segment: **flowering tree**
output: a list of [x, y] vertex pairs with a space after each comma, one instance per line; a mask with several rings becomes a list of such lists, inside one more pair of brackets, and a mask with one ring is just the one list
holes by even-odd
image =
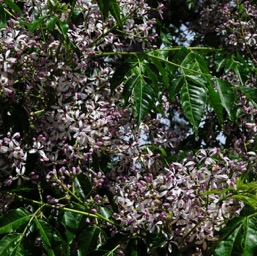
[[[0, 59], [1, 116], [0, 121], [0, 166], [1, 170], [0, 191], [1, 195], [0, 246], [1, 255], [201, 255], [232, 255], [236, 252], [254, 256], [257, 235], [256, 222], [256, 141], [257, 90], [255, 86], [256, 76], [255, 22], [256, 8], [249, 1], [218, 5], [222, 22], [214, 27], [224, 49], [217, 49], [202, 45], [187, 47], [172, 45], [173, 40], [157, 34], [161, 21], [164, 5], [152, 6], [145, 1], [102, 0], [92, 1], [15, 1], [5, 0], [0, 5]], [[201, 27], [205, 26], [206, 13], [216, 15], [216, 5], [206, 5], [201, 12]], [[194, 2], [187, 1], [191, 9]]]

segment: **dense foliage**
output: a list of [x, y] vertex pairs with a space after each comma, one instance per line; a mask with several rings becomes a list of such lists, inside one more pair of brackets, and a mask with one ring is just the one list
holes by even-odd
[[[0, 194], [0, 255], [106, 255], [255, 255], [257, 250], [257, 196], [256, 167], [257, 101], [256, 72], [257, 8], [253, 1], [165, 1], [123, 0], [19, 1], [3, 0], [0, 4]], [[176, 2], [183, 10], [180, 17], [169, 7]]]

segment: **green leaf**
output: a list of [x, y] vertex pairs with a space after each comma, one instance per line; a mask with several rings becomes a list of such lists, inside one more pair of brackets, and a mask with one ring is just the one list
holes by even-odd
[[78, 238], [78, 256], [84, 256], [88, 253], [96, 249], [96, 248], [99, 244], [99, 236], [101, 232], [101, 230], [99, 227], [95, 226], [93, 227], [89, 227], [86, 229], [81, 233], [80, 234]]
[[246, 218], [246, 219], [244, 223], [244, 241], [243, 239], [244, 246], [243, 255], [245, 256], [249, 256], [256, 255], [257, 249], [257, 242], [256, 244], [257, 238], [257, 228], [256, 217], [251, 217], [253, 218]]
[[154, 93], [150, 85], [146, 83], [146, 82], [141, 75], [137, 75], [135, 78], [135, 84], [134, 88], [133, 93], [135, 104], [137, 115], [138, 123], [139, 125], [144, 118], [145, 118], [152, 108], [153, 107], [154, 97]]
[[230, 223], [228, 221], [228, 227], [224, 228], [226, 229], [228, 234], [226, 237], [226, 234], [221, 237], [221, 240], [216, 247], [214, 255], [217, 256], [221, 255], [232, 256], [236, 255], [251, 256], [256, 254], [257, 248], [257, 220], [255, 215], [249, 215], [251, 216], [242, 217], [239, 219], [235, 217], [236, 221], [232, 227], [229, 227]]
[[125, 250], [125, 256], [143, 256], [148, 255], [147, 252], [146, 246], [143, 240], [135, 238], [136, 239], [132, 238], [128, 243]]
[[74, 184], [76, 196], [77, 194], [80, 198], [85, 199], [88, 194], [90, 193], [91, 189], [92, 189], [90, 180], [83, 174], [79, 174], [74, 180]]
[[243, 64], [236, 60], [235, 56], [233, 55], [231, 56], [229, 56], [226, 60], [225, 66], [224, 68], [226, 73], [232, 70], [235, 72], [240, 80], [241, 83], [242, 81], [240, 72], [241, 68], [242, 70]]
[[214, 85], [209, 85], [208, 88], [208, 99], [211, 106], [214, 110], [218, 118], [220, 124], [223, 124], [224, 121], [223, 116], [223, 107], [221, 103], [221, 101], [219, 95], [215, 90], [213, 86]]
[[206, 101], [207, 99], [206, 91], [203, 87], [189, 83], [185, 80], [184, 84], [181, 90], [181, 94], [180, 101], [185, 114], [189, 121], [193, 127], [197, 135], [198, 133], [198, 127], [201, 119], [204, 113]]
[[58, 20], [58, 18], [54, 16], [55, 17], [52, 17], [46, 21], [46, 28], [51, 31], [53, 31], [53, 29], [54, 29], [56, 24]]
[[107, 207], [104, 207], [100, 206], [99, 209], [99, 214], [103, 216], [108, 219], [112, 216], [113, 212]]
[[74, 179], [74, 187], [76, 195], [77, 195], [81, 198], [85, 199], [86, 197], [85, 192], [84, 194], [83, 188], [78, 178], [76, 176]]
[[71, 244], [78, 231], [79, 225], [82, 218], [82, 215], [76, 213], [70, 212], [65, 212], [63, 216], [63, 217], [62, 221], [61, 221], [64, 226], [65, 230], [65, 234], [67, 239], [68, 244]]
[[152, 87], [154, 90], [156, 94], [158, 94], [159, 88], [159, 83], [160, 81], [159, 76], [157, 76], [155, 71], [153, 70], [149, 64], [150, 63], [144, 63], [144, 68], [143, 68], [147, 76], [148, 79], [149, 77], [150, 84], [151, 82], [153, 86]]
[[63, 223], [65, 223], [65, 226], [73, 229], [77, 229], [79, 226], [82, 216], [83, 215], [71, 212], [65, 212], [63, 218]]
[[[27, 22], [24, 22], [24, 26], [25, 24], [31, 32], [33, 32], [38, 29], [42, 28], [43, 25], [44, 27], [45, 19], [49, 16], [43, 16], [35, 20], [31, 23]], [[22, 21], [21, 24], [23, 24]]]
[[199, 67], [200, 70], [205, 74], [210, 74], [209, 67], [208, 69], [208, 64], [205, 59], [201, 55], [194, 52], [192, 53], [194, 53], [195, 61]]
[[230, 119], [233, 120], [234, 120], [234, 111], [233, 111], [235, 100], [235, 94], [231, 83], [227, 81], [223, 80], [217, 78], [216, 81], [217, 90], [219, 95], [222, 106], [224, 107], [228, 114]]
[[155, 65], [159, 73], [159, 75], [161, 79], [160, 83], [161, 82], [163, 82], [167, 89], [168, 88], [170, 87], [170, 82], [168, 70], [166, 70], [163, 66], [163, 65], [160, 60], [154, 58], [149, 55], [148, 54], [148, 58], [151, 63]]
[[200, 75], [186, 75], [187, 82], [188, 81], [193, 82], [195, 84], [199, 85], [204, 88], [207, 86], [205, 86], [206, 82]]
[[62, 33], [65, 38], [66, 38], [67, 33], [69, 28], [69, 25], [64, 21], [58, 20], [58, 23]]
[[6, 27], [7, 17], [6, 18], [6, 13], [1, 3], [0, 4], [0, 28], [2, 28]]
[[169, 87], [168, 88], [168, 96], [171, 101], [174, 101], [176, 96], [177, 96], [178, 93], [181, 89], [183, 85], [184, 79], [184, 77], [181, 77], [173, 79]]
[[216, 248], [215, 251], [214, 256], [220, 256], [223, 255], [230, 256], [234, 255], [232, 254], [234, 249], [236, 240], [238, 235], [241, 230], [242, 227], [241, 226], [237, 228], [236, 228], [232, 234], [225, 240], [220, 242]]
[[215, 55], [214, 59], [214, 63], [217, 71], [220, 71], [224, 66], [226, 62], [226, 59], [223, 52], [217, 52]]
[[256, 209], [257, 207], [257, 199], [255, 195], [247, 194], [241, 194], [237, 195], [233, 195], [233, 198], [238, 199], [236, 200], [241, 201], [245, 203], [246, 204], [247, 204]]
[[240, 89], [245, 95], [248, 99], [252, 101], [254, 105], [255, 104], [257, 107], [257, 88], [253, 87], [251, 87], [241, 86]]
[[125, 62], [118, 66], [118, 67], [115, 71], [111, 79], [110, 80], [110, 87], [112, 92], [124, 81], [125, 77], [131, 69], [132, 65], [131, 63], [125, 61]]
[[11, 9], [15, 12], [14, 13], [22, 14], [22, 11], [17, 4], [16, 5], [13, 1], [9, 0], [4, 0], [4, 1], [9, 7]]
[[[193, 52], [189, 52], [182, 61], [183, 62], [179, 63], [181, 66], [187, 69], [195, 70], [199, 71], [199, 66], [195, 66], [195, 54]], [[190, 72], [189, 70], [185, 70], [185, 72]], [[194, 74], [195, 74], [195, 72], [191, 73]]]
[[22, 225], [29, 221], [30, 217], [29, 213], [24, 209], [20, 208], [13, 210], [10, 211], [2, 217], [1, 216], [0, 223], [0, 234], [11, 232], [15, 231], [16, 230]]
[[108, 17], [110, 9], [110, 0], [96, 0], [101, 12], [103, 16], [103, 18], [105, 21]]
[[116, 0], [109, 0], [110, 3], [109, 4], [110, 12], [116, 21], [120, 29], [123, 29], [123, 25], [122, 20], [120, 14], [121, 16], [121, 11], [118, 4]]
[[51, 226], [45, 221], [41, 219], [34, 218], [34, 221], [36, 225], [37, 230], [38, 230], [43, 241], [44, 248], [45, 248], [49, 256], [52, 256], [57, 255], [52, 248], [55, 246], [56, 246], [56, 242], [60, 242], [61, 240], [59, 236], [56, 233], [55, 229]]
[[8, 234], [1, 239], [0, 242], [0, 255], [3, 256], [8, 256], [12, 255], [13, 251], [16, 249], [16, 245], [19, 240], [21, 239], [22, 235], [23, 234], [15, 233], [10, 233], [12, 234]]
[[138, 75], [133, 74], [133, 75], [128, 78], [125, 82], [124, 84], [124, 88], [122, 94], [124, 101], [124, 106], [125, 108], [128, 104], [130, 97], [131, 97], [133, 88], [134, 88], [137, 81]]
[[34, 221], [39, 232], [41, 237], [44, 242], [44, 244], [45, 244], [50, 247], [51, 245], [51, 239], [52, 231], [50, 225], [44, 221], [40, 219], [35, 218]]

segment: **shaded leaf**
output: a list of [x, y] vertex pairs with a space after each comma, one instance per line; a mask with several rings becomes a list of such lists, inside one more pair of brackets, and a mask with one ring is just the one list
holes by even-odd
[[168, 94], [169, 98], [171, 101], [175, 100], [175, 96], [176, 97], [178, 93], [181, 89], [183, 85], [184, 79], [184, 77], [181, 77], [173, 79], [168, 89]]
[[101, 233], [101, 229], [99, 227], [95, 226], [93, 227], [89, 227], [86, 229], [81, 233], [80, 234], [78, 238], [78, 256], [84, 256], [88, 254], [91, 251], [95, 250], [96, 248], [99, 244], [98, 242], [100, 233]]
[[49, 256], [53, 256], [56, 255], [53, 249], [54, 246], [56, 246], [56, 242], [60, 242], [61, 240], [59, 236], [56, 233], [55, 229], [51, 226], [45, 221], [41, 219], [34, 218], [34, 221], [36, 225], [37, 230], [38, 230], [43, 241], [43, 245]]
[[4, 28], [6, 25], [7, 20], [6, 13], [1, 3], [0, 4], [0, 28]]
[[159, 83], [160, 81], [159, 76], [157, 77], [156, 73], [151, 67], [149, 64], [150, 63], [145, 63], [144, 66], [144, 70], [146, 74], [147, 78], [149, 78], [149, 82], [153, 85], [151, 86], [154, 90], [156, 95], [157, 93], [158, 95], [159, 87]]
[[110, 80], [110, 85], [112, 93], [123, 81], [124, 81], [125, 77], [128, 73], [130, 70], [132, 66], [132, 64], [128, 62], [125, 62], [121, 64], [123, 65], [119, 65], [119, 66], [115, 71], [111, 79]]
[[103, 19], [106, 20], [108, 18], [110, 7], [110, 0], [96, 0], [102, 14], [103, 15]]
[[22, 11], [17, 4], [14, 3], [16, 2], [9, 0], [4, 0], [4, 1], [9, 7], [11, 9], [15, 12], [14, 13], [22, 14]]
[[63, 218], [63, 222], [65, 225], [65, 226], [73, 229], [77, 229], [81, 220], [82, 216], [83, 215], [71, 212], [67, 212], [67, 210], [64, 214]]
[[220, 71], [224, 66], [226, 62], [226, 59], [223, 52], [219, 52], [215, 54], [215, 56], [214, 63], [217, 71]]
[[70, 212], [65, 212], [63, 216], [62, 223], [63, 224], [65, 229], [65, 233], [67, 240], [68, 244], [71, 244], [78, 231], [78, 229], [80, 224], [81, 218], [82, 220], [82, 215], [76, 213]]
[[125, 256], [143, 256], [147, 255], [147, 251], [145, 243], [144, 244], [143, 240], [135, 238], [136, 239], [132, 238], [128, 243], [125, 250]]
[[170, 84], [170, 78], [169, 80], [168, 70], [166, 70], [160, 60], [157, 59], [153, 57], [150, 56], [152, 55], [148, 55], [148, 58], [151, 63], [155, 65], [159, 73], [161, 79], [161, 83], [162, 81], [166, 87], [167, 88], [169, 88]]

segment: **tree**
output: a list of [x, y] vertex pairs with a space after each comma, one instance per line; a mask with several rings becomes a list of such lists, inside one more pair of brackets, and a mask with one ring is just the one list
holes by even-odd
[[[256, 158], [256, 108], [257, 100], [255, 84], [255, 26], [256, 8], [251, 2], [219, 2], [220, 23], [215, 17], [207, 27], [206, 13], [216, 16], [217, 4], [206, 1], [193, 5], [193, 1], [186, 1], [182, 20], [195, 34], [190, 47], [180, 46], [184, 36], [178, 32], [169, 37], [169, 11], [162, 22], [164, 4], [156, 5], [142, 1], [73, 1], [60, 1], [56, 0], [16, 2], [6, 0], [0, 4], [1, 94], [1, 123], [0, 154], [2, 211], [0, 221], [0, 255], [202, 255], [233, 255], [237, 251], [254, 256], [256, 232], [256, 184], [255, 180]], [[215, 44], [208, 44], [210, 33], [215, 35]], [[170, 28], [181, 27], [177, 17]], [[194, 23], [199, 16], [201, 30]], [[206, 31], [215, 25], [215, 31]]]

